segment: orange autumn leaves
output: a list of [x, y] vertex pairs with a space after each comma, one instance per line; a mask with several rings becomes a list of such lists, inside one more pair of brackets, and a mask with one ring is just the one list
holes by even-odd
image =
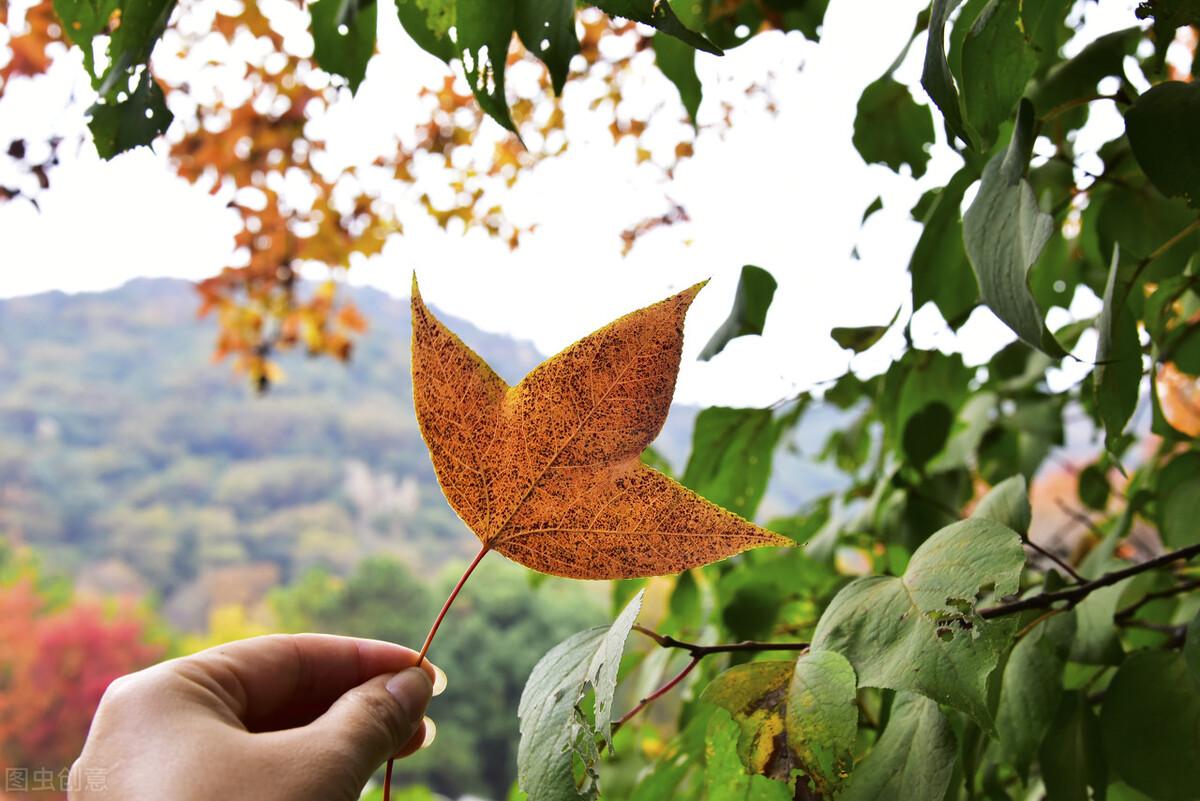
[[640, 462], [639, 455], [660, 431], [670, 405], [680, 361], [684, 315], [702, 284], [614, 321], [546, 361], [512, 388], [426, 308], [414, 281], [412, 300], [413, 328], [413, 389], [417, 418], [447, 500], [485, 546], [535, 570], [570, 578], [609, 579], [668, 574], [715, 561], [751, 548], [792, 543], [725, 510]]

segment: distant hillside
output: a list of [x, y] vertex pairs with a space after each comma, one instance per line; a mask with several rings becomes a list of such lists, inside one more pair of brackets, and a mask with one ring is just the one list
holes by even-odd
[[[349, 290], [372, 326], [349, 365], [289, 355], [282, 359], [287, 381], [257, 398], [227, 364], [212, 364], [213, 322], [196, 319], [197, 298], [189, 283], [170, 280], [138, 280], [110, 292], [74, 295], [51, 293], [0, 302], [0, 535], [36, 546], [54, 566], [74, 574], [81, 585], [107, 591], [158, 592], [176, 623], [195, 626], [204, 609], [221, 600], [245, 601], [315, 565], [344, 574], [367, 554], [390, 553], [424, 570], [471, 551], [473, 540], [441, 498], [412, 412], [409, 355], [410, 322], [407, 303], [371, 289]], [[505, 378], [514, 383], [543, 358], [529, 343], [483, 332], [465, 321], [447, 318], [447, 322]], [[783, 454], [763, 513], [781, 513], [833, 486], [834, 476], [791, 454]], [[678, 467], [686, 458], [696, 409], [675, 409], [657, 446]], [[818, 409], [797, 434], [802, 450], [812, 453], [832, 420]]]

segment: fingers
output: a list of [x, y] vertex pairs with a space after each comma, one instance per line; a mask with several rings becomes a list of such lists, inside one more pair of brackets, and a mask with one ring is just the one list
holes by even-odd
[[433, 685], [426, 671], [410, 668], [390, 676], [378, 676], [347, 692], [305, 730], [312, 738], [326, 743], [339, 751], [357, 780], [365, 783], [382, 762], [390, 757], [407, 755], [420, 747], [432, 726], [430, 722], [423, 723], [424, 713], [432, 696]]
[[[397, 673], [417, 664], [418, 654], [413, 650], [381, 641], [315, 634], [256, 637], [216, 647], [176, 662], [180, 672], [200, 671], [222, 688], [222, 700], [234, 715], [253, 731], [272, 730], [304, 725], [318, 717], [344, 694], [375, 676]], [[426, 661], [420, 668], [431, 682], [436, 675], [435, 668]]]

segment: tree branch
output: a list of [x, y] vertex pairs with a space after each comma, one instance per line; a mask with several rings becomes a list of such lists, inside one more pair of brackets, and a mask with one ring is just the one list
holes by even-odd
[[688, 652], [691, 658], [682, 670], [663, 685], [642, 699], [622, 717], [613, 723], [612, 729], [614, 733], [623, 725], [639, 713], [651, 703], [672, 690], [690, 674], [705, 656], [720, 653], [775, 651], [802, 651], [810, 647], [808, 642], [779, 642], [745, 641], [707, 646], [678, 640], [668, 635], [663, 635], [640, 625], [636, 625], [632, 628], [654, 641], [659, 647], [683, 650]]
[[1172, 587], [1148, 593], [1132, 604], [1116, 612], [1114, 617], [1117, 621], [1130, 619], [1144, 606], [1156, 600], [1164, 599], [1196, 589], [1200, 589], [1200, 578], [1182, 583]]
[[1064, 603], [1066, 609], [1072, 608], [1094, 591], [1117, 583], [1132, 576], [1182, 560], [1188, 560], [1200, 554], [1200, 543], [1171, 552], [1123, 569], [1104, 574], [1096, 579], [1077, 586], [1057, 591], [1040, 593], [1024, 599], [979, 610], [980, 617], [990, 619], [1034, 609], [1049, 609], [1060, 603]]

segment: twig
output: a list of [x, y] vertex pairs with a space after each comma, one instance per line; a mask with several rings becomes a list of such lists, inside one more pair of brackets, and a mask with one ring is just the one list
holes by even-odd
[[1200, 589], [1200, 579], [1185, 582], [1170, 588], [1148, 593], [1132, 604], [1116, 612], [1113, 618], [1119, 621], [1132, 618], [1142, 607], [1156, 600], [1164, 599], [1196, 589]]
[[1022, 535], [1022, 540], [1023, 544], [1050, 560], [1064, 571], [1073, 579], [1078, 583], [1085, 583], [1086, 579], [1082, 576], [1066, 561], [1054, 553], [1032, 541], [1027, 535]]
[[1188, 560], [1200, 554], [1200, 543], [1171, 552], [1123, 569], [1107, 573], [1096, 579], [1077, 586], [1057, 591], [1040, 593], [1024, 599], [979, 610], [980, 618], [989, 619], [1017, 613], [1032, 609], [1049, 609], [1060, 603], [1065, 603], [1067, 609], [1072, 608], [1094, 591], [1117, 583], [1135, 575], [1182, 560]]
[[1197, 218], [1163, 243], [1157, 248], [1138, 262], [1134, 273], [1129, 282], [1130, 288], [1134, 285], [1148, 265], [1158, 259], [1194, 232], [1200, 229], [1200, 218]]
[[663, 635], [636, 624], [633, 629], [653, 640], [661, 647], [685, 650], [694, 656], [704, 657], [711, 654], [720, 653], [767, 651], [794, 651], [805, 650], [810, 646], [808, 642], [771, 642], [747, 640], [734, 643], [719, 644], [708, 646], [678, 640], [668, 635]]
[[636, 625], [632, 628], [654, 641], [659, 647], [685, 650], [692, 657], [682, 670], [663, 685], [642, 699], [622, 717], [613, 723], [612, 729], [614, 733], [629, 720], [638, 714], [651, 703], [672, 690], [690, 674], [705, 656], [721, 653], [775, 651], [800, 651], [809, 648], [809, 642], [781, 642], [745, 641], [707, 646], [678, 640], [668, 635], [663, 635], [640, 625]]

